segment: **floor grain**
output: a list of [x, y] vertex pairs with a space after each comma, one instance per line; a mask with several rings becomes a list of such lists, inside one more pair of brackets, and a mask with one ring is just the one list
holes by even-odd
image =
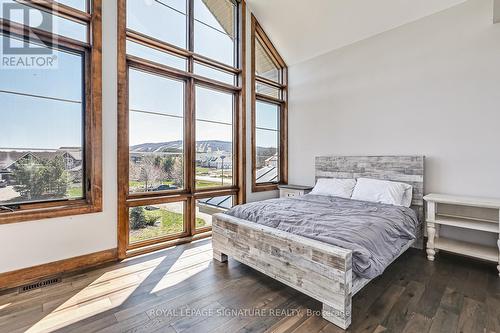
[[[319, 317], [320, 303], [272, 279], [230, 259], [227, 265], [212, 260], [211, 244], [209, 239], [149, 254], [66, 277], [59, 284], [21, 294], [13, 292], [0, 295], [0, 333], [23, 332], [205, 332], [266, 332], [297, 333], [306, 332], [339, 333], [344, 331]], [[384, 274], [373, 281], [355, 296], [353, 302], [353, 323], [347, 332], [419, 332], [489, 332], [500, 333], [500, 283], [495, 266], [439, 252], [435, 262], [426, 261], [424, 252], [410, 249], [391, 265]]]

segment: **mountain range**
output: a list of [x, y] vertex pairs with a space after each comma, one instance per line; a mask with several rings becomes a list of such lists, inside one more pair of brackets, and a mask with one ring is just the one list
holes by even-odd
[[[183, 148], [183, 141], [179, 140], [174, 141], [155, 143], [146, 143], [135, 145], [130, 147], [130, 152], [134, 152], [138, 153], [145, 152], [182, 152]], [[207, 140], [203, 141], [196, 141], [196, 152], [201, 153], [214, 152], [218, 151], [227, 152], [232, 152], [232, 142], [227, 141], [213, 140]], [[260, 151], [265, 151], [274, 150], [273, 148], [261, 147], [256, 147]]]
[[[130, 149], [131, 152], [181, 152], [183, 149], [183, 141], [179, 140], [174, 141], [155, 143], [145, 143], [137, 145], [131, 146]], [[231, 152], [232, 150], [232, 142], [215, 140], [208, 140], [204, 141], [196, 141], [196, 151], [205, 153], [208, 152], [214, 152], [218, 151]]]

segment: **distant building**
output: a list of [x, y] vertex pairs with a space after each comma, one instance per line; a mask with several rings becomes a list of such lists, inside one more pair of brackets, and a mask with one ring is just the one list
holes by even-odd
[[70, 147], [62, 147], [55, 150], [33, 151], [0, 151], [0, 180], [5, 180], [10, 183], [12, 180], [12, 173], [16, 166], [22, 163], [29, 163], [44, 160], [50, 160], [59, 156], [63, 157], [65, 164], [65, 169], [76, 179], [81, 179], [83, 163], [81, 149]]
[[270, 157], [265, 160], [265, 166], [268, 167], [275, 167], [275, 169], [278, 165], [278, 157], [276, 153], [275, 155], [274, 155]]
[[231, 153], [224, 152], [224, 154], [208, 152], [206, 153], [197, 153], [196, 164], [201, 167], [209, 168], [222, 169], [222, 167], [225, 169], [232, 169], [233, 162], [233, 158]]

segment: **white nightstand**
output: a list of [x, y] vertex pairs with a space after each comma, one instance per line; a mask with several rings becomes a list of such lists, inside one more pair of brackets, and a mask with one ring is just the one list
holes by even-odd
[[[500, 200], [488, 198], [463, 197], [439, 194], [429, 194], [423, 198], [427, 203], [427, 216], [426, 220], [428, 241], [427, 242], [427, 254], [428, 260], [434, 261], [437, 250], [452, 252], [488, 261], [495, 262], [500, 274], [500, 258], [499, 254], [500, 246]], [[493, 247], [476, 244], [440, 237], [439, 231], [441, 224], [450, 227], [460, 228], [463, 230], [473, 230], [493, 233], [498, 237], [497, 246]], [[476, 211], [481, 210], [489, 210], [491, 214], [489, 218], [451, 213], [441, 210], [441, 205], [446, 206], [467, 207]]]
[[288, 185], [279, 185], [278, 187], [280, 191], [280, 198], [295, 197], [301, 196], [306, 194], [310, 192], [313, 188], [312, 186], [289, 185]]

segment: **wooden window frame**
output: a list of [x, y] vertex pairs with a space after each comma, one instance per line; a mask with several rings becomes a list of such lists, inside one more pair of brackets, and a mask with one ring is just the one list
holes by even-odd
[[[57, 200], [46, 202], [38, 202], [21, 204], [14, 211], [0, 210], [0, 225], [4, 224], [43, 219], [101, 212], [102, 208], [102, 37], [101, 0], [92, 0], [92, 7], [89, 14], [74, 8], [64, 5], [45, 0], [35, 2], [19, 1], [17, 2], [87, 25], [88, 43], [57, 35], [57, 42], [53, 44], [53, 35], [48, 32], [32, 28], [40, 39], [57, 49], [74, 51], [84, 54], [85, 68], [84, 72], [85, 80], [84, 141], [83, 147], [84, 159], [84, 173], [83, 186], [85, 186], [85, 198], [73, 200]], [[22, 37], [24, 33], [23, 25], [0, 19], [0, 29], [2, 33], [8, 33]]]
[[[239, 1], [231, 0], [237, 7], [236, 31], [237, 43], [235, 50], [235, 66], [232, 67], [194, 52], [194, 29], [193, 0], [187, 0], [188, 34], [187, 49], [183, 49], [132, 30], [127, 30], [126, 17], [126, 0], [118, 0], [118, 233], [118, 258], [124, 258], [144, 253], [210, 236], [212, 228], [195, 229], [195, 200], [202, 198], [229, 195], [235, 195], [237, 203], [245, 203], [245, 154], [246, 148], [245, 139], [246, 63], [245, 58], [246, 46], [244, 37], [246, 33], [246, 4], [244, 0]], [[164, 192], [129, 193], [129, 137], [128, 74], [129, 67], [157, 75], [171, 77], [185, 82], [184, 139], [184, 188], [179, 190]], [[195, 141], [195, 90], [197, 85], [220, 91], [232, 93], [234, 97], [233, 116], [233, 186], [228, 186], [197, 189], [194, 176], [196, 152], [193, 148]], [[158, 204], [185, 201], [184, 212], [185, 229], [183, 233], [161, 237], [136, 243], [129, 243], [129, 208], [151, 204]], [[156, 63], [137, 57], [126, 54], [126, 40], [139, 43], [152, 48], [185, 58], [187, 62], [187, 70], [185, 71]], [[194, 62], [234, 74], [237, 78], [235, 85], [226, 84], [194, 73]]]
[[[288, 69], [286, 64], [253, 14], [251, 20], [251, 119], [251, 143], [252, 165], [252, 192], [272, 191], [277, 190], [279, 185], [288, 183]], [[280, 131], [279, 148], [279, 178], [278, 182], [256, 183], [257, 164], [256, 157], [256, 105], [257, 101], [267, 102], [279, 106], [280, 118], [279, 126]], [[280, 82], [275, 82], [266, 78], [256, 75], [256, 61], [255, 57], [256, 49], [256, 39], [258, 39], [280, 71]], [[256, 83], [261, 83], [281, 90], [281, 98], [274, 98], [267, 95], [256, 93]]]

